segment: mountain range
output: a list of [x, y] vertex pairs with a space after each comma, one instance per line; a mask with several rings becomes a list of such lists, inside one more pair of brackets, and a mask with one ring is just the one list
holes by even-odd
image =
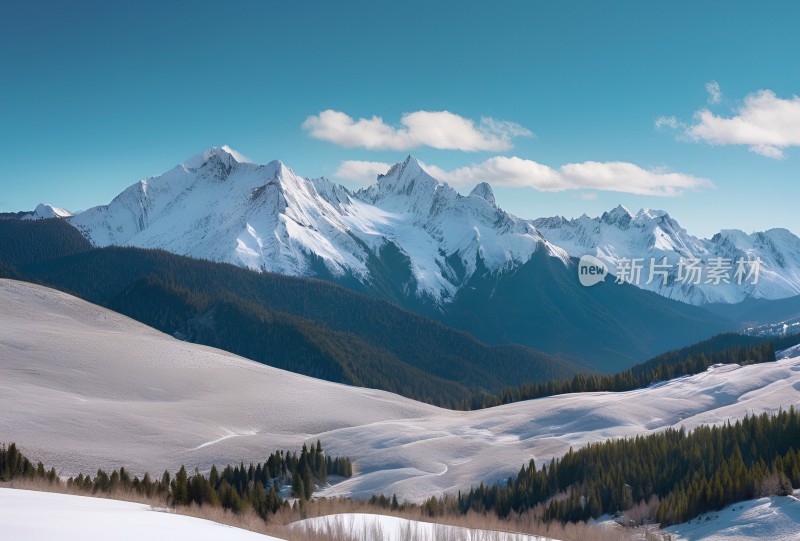
[[[32, 213], [8, 215], [19, 223], [52, 222], [35, 218], [59, 218], [89, 241], [88, 247], [132, 247], [163, 250], [196, 259], [230, 264], [256, 272], [319, 279], [391, 302], [470, 334], [486, 344], [518, 344], [602, 370], [616, 371], [672, 348], [693, 343], [748, 321], [749, 309], [731, 311], [725, 306], [757, 304], [766, 321], [774, 299], [782, 299], [780, 315], [795, 315], [800, 283], [800, 240], [784, 228], [751, 234], [727, 229], [707, 240], [692, 236], [665, 212], [643, 209], [634, 215], [621, 206], [598, 217], [521, 219], [499, 208], [490, 185], [481, 182], [466, 196], [429, 175], [413, 156], [395, 165], [373, 185], [355, 192], [323, 178], [304, 179], [278, 160], [258, 166], [227, 147], [214, 147], [189, 159], [165, 173], [132, 184], [109, 203], [73, 214], [61, 208], [41, 204]], [[678, 284], [672, 271], [666, 284], [659, 280], [635, 284], [614, 284], [613, 274], [621, 261], [632, 257], [665, 259], [696, 258], [706, 263], [715, 258], [761, 260], [758, 283]], [[22, 252], [43, 253], [25, 272], [64, 286], [66, 269], [79, 264], [74, 257], [59, 267], [42, 267], [47, 250], [31, 238]], [[601, 258], [611, 273], [602, 284], [586, 289], [578, 282], [576, 258], [588, 254]], [[115, 284], [115, 296], [147, 275], [136, 275]], [[116, 270], [119, 257], [110, 253], [91, 257]], [[60, 229], [44, 236], [74, 246], [76, 241]], [[14, 227], [10, 237], [29, 234]], [[139, 259], [150, 256], [128, 253], [123, 257]], [[111, 298], [89, 297], [96, 302], [111, 302]]]
[[[574, 258], [542, 236], [532, 221], [516, 217], [497, 207], [490, 185], [481, 183], [466, 197], [428, 175], [414, 157], [394, 166], [371, 187], [354, 192], [323, 179], [304, 179], [277, 160], [266, 165], [251, 164], [229, 148], [213, 148], [158, 176], [135, 183], [108, 204], [71, 215], [41, 204], [28, 218], [58, 216], [64, 219], [20, 220], [12, 214], [0, 230], [10, 255], [2, 257], [18, 269], [4, 274], [58, 287], [124, 312], [168, 332], [228, 349], [259, 359], [240, 348], [248, 341], [240, 335], [222, 342], [193, 321], [214, 322], [208, 307], [224, 301], [218, 294], [234, 295], [238, 314], [258, 312], [262, 320], [275, 310], [334, 330], [363, 335], [363, 330], [298, 306], [281, 305], [249, 292], [231, 291], [230, 281], [259, 284], [254, 276], [202, 265], [201, 260], [228, 263], [265, 277], [261, 282], [275, 282], [274, 274], [320, 279], [394, 304], [445, 324], [452, 331], [463, 330], [488, 346], [515, 344], [536, 350], [512, 356], [544, 359], [541, 352], [574, 363], [557, 369], [617, 371], [658, 354], [736, 327], [728, 317], [611, 280], [588, 289], [578, 283]], [[498, 350], [485, 360], [507, 375], [497, 379], [446, 374], [460, 385], [494, 389], [508, 381], [507, 362]], [[389, 328], [399, 313], [336, 292], [337, 303], [361, 314], [387, 311]], [[324, 377], [397, 390], [374, 380], [341, 375], [352, 353], [330, 363]], [[165, 318], [154, 301], [147, 307], [111, 303], [136, 301], [135, 290], [142, 299], [158, 299], [171, 305], [188, 294], [192, 302], [179, 301], [181, 317]], [[295, 294], [302, 299], [327, 297], [314, 292], [322, 286], [304, 283]], [[191, 259], [179, 260], [137, 251], [133, 248], [162, 249]], [[184, 268], [187, 276], [219, 276], [210, 281], [191, 280], [171, 269]], [[525, 379], [553, 377], [539, 362], [539, 376], [529, 373]], [[369, 355], [362, 350], [354, 357], [375, 359], [384, 355]], [[450, 340], [437, 339], [438, 347], [447, 348]], [[68, 230], [87, 240], [83, 247]], [[299, 334], [308, 336], [310, 327], [303, 324]], [[368, 335], [367, 343], [386, 349]], [[404, 360], [421, 358], [418, 351]]]
[[[691, 235], [664, 211], [643, 209], [634, 215], [621, 205], [599, 217], [521, 219], [499, 208], [490, 185], [480, 182], [466, 197], [429, 175], [411, 155], [365, 189], [351, 191], [324, 178], [304, 179], [278, 160], [264, 165], [252, 164], [226, 145], [202, 152], [165, 173], [133, 184], [107, 204], [72, 215], [64, 209], [43, 204], [25, 218], [64, 217], [97, 247], [113, 245], [164, 249], [177, 254], [229, 263], [259, 271], [326, 279], [358, 290], [377, 294], [405, 305], [442, 312], [478, 277], [490, 275], [499, 279], [522, 268], [537, 252], [559, 260], [565, 268], [571, 265], [570, 258], [591, 254], [604, 261], [613, 275], [622, 259], [666, 259], [672, 268], [666, 283], [659, 279], [635, 284], [665, 297], [696, 305], [715, 303], [737, 303], [747, 299], [777, 299], [800, 295], [800, 238], [783, 228], [749, 234], [738, 230], [724, 230], [707, 240]], [[705, 265], [719, 257], [734, 265], [738, 259], [761, 260], [758, 282], [708, 284], [705, 275], [699, 283], [678, 283], [675, 273], [679, 258], [697, 259]]]

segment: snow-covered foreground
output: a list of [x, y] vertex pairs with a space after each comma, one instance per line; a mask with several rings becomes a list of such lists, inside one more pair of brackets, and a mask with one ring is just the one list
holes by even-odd
[[314, 518], [294, 523], [292, 527], [311, 531], [341, 533], [348, 538], [364, 541], [402, 541], [411, 540], [426, 541], [430, 540], [451, 541], [555, 541], [544, 537], [498, 531], [474, 529], [416, 521], [397, 517], [371, 514], [346, 513]]
[[369, 496], [376, 492], [416, 501], [510, 476], [532, 457], [541, 462], [564, 453], [571, 446], [671, 427], [714, 423], [800, 403], [800, 357], [748, 367], [727, 366], [712, 368], [709, 372], [626, 393], [586, 393], [539, 399], [476, 412], [451, 412], [385, 392], [333, 384], [271, 368], [215, 349], [182, 342], [114, 313], [59, 292], [14, 281], [0, 280], [0, 441], [16, 441], [32, 459], [55, 465], [66, 475], [124, 465], [138, 475], [147, 469], [155, 474], [185, 464], [188, 468], [263, 460], [276, 448], [293, 449], [320, 437], [328, 453], [349, 456], [355, 461], [357, 476], [322, 491], [324, 495]]
[[665, 529], [667, 533], [672, 534], [675, 541], [744, 541], [748, 540], [771, 541], [800, 541], [800, 502], [794, 495], [785, 497], [771, 497], [737, 503], [722, 510], [704, 514], [689, 522]]
[[14, 489], [0, 488], [0, 538], [6, 541], [164, 541], [186, 540], [199, 541], [281, 541], [275, 538], [201, 519], [164, 512], [146, 505], [107, 499]]

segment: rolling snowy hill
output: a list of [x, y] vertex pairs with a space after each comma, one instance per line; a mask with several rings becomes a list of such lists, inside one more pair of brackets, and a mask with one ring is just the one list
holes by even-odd
[[266, 453], [277, 448], [289, 449], [320, 438], [328, 452], [353, 458], [358, 474], [350, 480], [323, 489], [320, 494], [365, 497], [380, 492], [414, 500], [512, 476], [532, 457], [541, 463], [584, 443], [674, 427], [713, 423], [800, 403], [800, 358], [744, 367], [720, 366], [698, 375], [631, 392], [564, 395], [471, 412], [447, 411], [384, 392], [335, 384], [288, 373], [217, 350], [182, 342], [114, 313], [51, 289], [0, 279], [0, 412], [0, 438], [17, 443], [33, 459], [56, 465], [65, 475], [124, 465], [135, 473], [173, 469], [181, 464], [202, 469], [231, 462], [263, 460]]
[[556, 541], [548, 537], [530, 535], [500, 531], [482, 530], [424, 522], [391, 516], [362, 513], [344, 513], [303, 520], [292, 524], [293, 528], [313, 532], [342, 532], [352, 535], [347, 539], [357, 539], [361, 541], [403, 541], [408, 540], [431, 541], [435, 540], [514, 541]]

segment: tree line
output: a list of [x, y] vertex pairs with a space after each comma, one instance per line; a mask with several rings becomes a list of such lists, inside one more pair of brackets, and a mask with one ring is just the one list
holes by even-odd
[[271, 454], [265, 462], [256, 464], [227, 466], [220, 471], [214, 464], [207, 475], [196, 470], [190, 475], [183, 465], [173, 476], [166, 469], [160, 478], [154, 478], [147, 472], [141, 477], [133, 476], [124, 467], [108, 472], [100, 468], [94, 476], [81, 474], [76, 477], [69, 477], [64, 484], [54, 468], [46, 469], [41, 461], [35, 465], [13, 444], [0, 446], [0, 481], [8, 482], [17, 479], [40, 480], [88, 494], [115, 494], [121, 492], [133, 493], [143, 497], [163, 499], [173, 506], [188, 506], [193, 505], [219, 507], [240, 513], [250, 508], [265, 520], [288, 503], [279, 495], [282, 485], [291, 485], [291, 496], [303, 501], [311, 498], [315, 485], [325, 483], [330, 475], [351, 477], [353, 473], [352, 462], [346, 457], [326, 457], [319, 440], [309, 447], [304, 444], [300, 453], [277, 451]]

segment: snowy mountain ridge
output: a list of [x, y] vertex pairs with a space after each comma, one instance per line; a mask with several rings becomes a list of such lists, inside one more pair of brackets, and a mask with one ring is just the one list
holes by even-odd
[[[406, 270], [390, 277], [407, 298], [420, 297], [442, 306], [451, 300], [476, 272], [501, 275], [524, 265], [539, 248], [569, 265], [569, 258], [591, 254], [606, 262], [612, 275], [624, 259], [666, 259], [673, 269], [668, 282], [642, 280], [637, 285], [673, 299], [699, 305], [711, 302], [737, 303], [747, 298], [779, 299], [800, 294], [800, 239], [784, 228], [748, 234], [738, 230], [724, 230], [707, 240], [692, 236], [664, 211], [644, 209], [634, 214], [621, 205], [599, 217], [521, 219], [498, 208], [491, 185], [481, 182], [466, 197], [428, 174], [412, 155], [394, 166], [373, 185], [354, 192], [325, 178], [305, 179], [279, 161], [256, 165], [225, 145], [199, 153], [164, 174], [138, 181], [108, 203], [71, 216], [62, 209], [40, 205], [36, 217], [63, 216], [97, 246], [115, 245], [160, 248], [182, 255], [230, 263], [259, 271], [338, 280], [354, 279], [363, 285], [387, 279], [376, 275], [376, 261], [389, 268]], [[695, 258], [706, 264], [713, 258], [761, 260], [758, 283], [684, 283], [676, 283], [674, 268], [681, 258]]]
[[[665, 211], [641, 209], [635, 215], [621, 205], [597, 218], [585, 216], [570, 220], [560, 217], [536, 219], [533, 223], [539, 232], [552, 243], [562, 247], [572, 256], [592, 255], [604, 261], [613, 275], [621, 261], [636, 258], [643, 259], [643, 278], [637, 285], [667, 297], [697, 305], [708, 303], [736, 303], [748, 298], [780, 299], [800, 294], [800, 239], [785, 228], [747, 234], [739, 230], [722, 230], [710, 239], [701, 239], [690, 234]], [[702, 267], [707, 267], [710, 261], [721, 259], [731, 266], [729, 283], [710, 283], [704, 274], [698, 283], [678, 283], [675, 279], [680, 258], [700, 260]], [[750, 261], [757, 259], [761, 261], [757, 284], [754, 276], [740, 284], [733, 277], [739, 259]], [[651, 259], [661, 262], [665, 259], [670, 267], [670, 275], [666, 285], [659, 278], [647, 283], [645, 278]]]
[[94, 207], [68, 220], [97, 246], [120, 245], [165, 249], [178, 254], [231, 263], [256, 270], [301, 276], [317, 276], [325, 272], [335, 277], [352, 276], [364, 283], [373, 279], [367, 264], [390, 245], [407, 259], [412, 275], [411, 282], [403, 285], [412, 295], [427, 296], [438, 302], [451, 298], [481, 263], [493, 272], [525, 263], [539, 247], [566, 261], [566, 253], [548, 243], [530, 223], [497, 208], [487, 184], [478, 195], [464, 196], [427, 174], [412, 156], [379, 177], [377, 185], [354, 193], [325, 179], [303, 179], [278, 160], [262, 166], [241, 160], [239, 155], [223, 147], [207, 150], [160, 176], [145, 179], [127, 188], [108, 205]]

